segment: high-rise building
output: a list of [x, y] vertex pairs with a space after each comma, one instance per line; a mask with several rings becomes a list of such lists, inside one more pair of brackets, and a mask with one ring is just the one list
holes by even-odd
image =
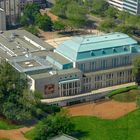
[[2, 31], [6, 30], [6, 18], [4, 10], [0, 8], [0, 31]]
[[45, 8], [46, 6], [46, 0], [19, 0], [19, 4], [22, 10], [22, 8], [23, 8], [25, 4], [30, 3], [35, 3], [39, 5], [40, 5], [41, 8]]
[[4, 10], [6, 14], [6, 22], [8, 26], [14, 26], [18, 24], [19, 18], [23, 9], [25, 4], [30, 3], [35, 3], [41, 6], [41, 8], [45, 8], [46, 6], [46, 1], [44, 0], [0, 0], [0, 8], [4, 9]]
[[124, 10], [127, 11], [132, 14], [136, 15], [140, 14], [140, 0], [107, 0], [109, 3], [111, 5], [122, 11]]
[[17, 25], [17, 21], [19, 17], [20, 12], [19, 9], [19, 0], [0, 0], [0, 8], [4, 9], [6, 16], [6, 24], [12, 26], [10, 25], [14, 26]]

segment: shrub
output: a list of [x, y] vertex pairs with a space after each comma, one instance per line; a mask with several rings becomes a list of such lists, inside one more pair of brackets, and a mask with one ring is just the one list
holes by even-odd
[[60, 21], [55, 21], [53, 24], [53, 29], [56, 30], [64, 30], [65, 29], [65, 25]]
[[140, 107], [140, 96], [137, 96], [136, 100], [136, 104], [139, 109]]
[[57, 114], [50, 115], [43, 119], [36, 127], [34, 131], [35, 131], [35, 134], [33, 139], [36, 140], [49, 140], [53, 137], [57, 136], [57, 135], [65, 133], [66, 134], [71, 134], [74, 130], [75, 125], [72, 122], [70, 117], [64, 112], [59, 112], [61, 113], [55, 113]]
[[133, 89], [138, 89], [138, 86], [136, 85], [128, 87], [118, 89], [113, 91], [106, 96], [109, 97], [109, 98], [117, 94], [124, 93], [122, 92], [127, 92]]

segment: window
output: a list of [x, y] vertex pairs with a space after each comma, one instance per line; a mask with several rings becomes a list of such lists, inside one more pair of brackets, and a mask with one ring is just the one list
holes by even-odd
[[90, 53], [91, 56], [95, 56], [94, 52], [92, 50]]
[[113, 53], [116, 53], [117, 52], [115, 48], [113, 48]]
[[126, 51], [127, 51], [127, 49], [124, 45], [123, 50]]

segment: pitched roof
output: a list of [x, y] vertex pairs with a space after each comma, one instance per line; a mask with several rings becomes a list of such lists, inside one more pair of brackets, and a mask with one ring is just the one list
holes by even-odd
[[[107, 49], [111, 49], [119, 47], [127, 46], [137, 44], [137, 41], [136, 41], [128, 36], [128, 35], [121, 33], [115, 32], [117, 33], [111, 33], [98, 36], [92, 35], [75, 37], [62, 43], [56, 50], [59, 53], [70, 59], [74, 60], [75, 61], [79, 59], [80, 57], [78, 55], [86, 52], [93, 51], [98, 52], [99, 50], [101, 51]], [[121, 52], [120, 50], [119, 53]]]
[[57, 136], [49, 140], [79, 140], [75, 138], [65, 134], [63, 134], [58, 136]]

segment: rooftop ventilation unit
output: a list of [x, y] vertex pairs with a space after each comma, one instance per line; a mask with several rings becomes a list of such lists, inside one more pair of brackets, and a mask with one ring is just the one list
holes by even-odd
[[33, 64], [29, 64], [28, 67], [33, 67], [34, 65]]
[[27, 61], [27, 62], [24, 63], [27, 65], [29, 65], [31, 63]]
[[56, 71], [50, 71], [49, 74], [54, 75], [58, 74], [57, 73]]

